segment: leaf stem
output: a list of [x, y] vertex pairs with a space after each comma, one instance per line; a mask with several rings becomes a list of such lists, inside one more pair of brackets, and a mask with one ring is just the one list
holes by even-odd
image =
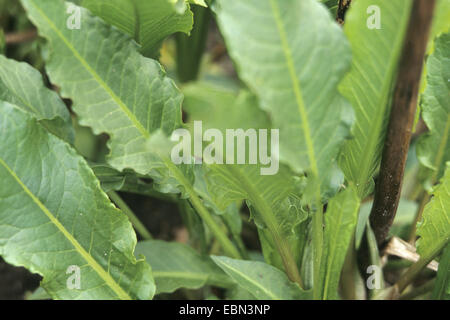
[[383, 244], [395, 217], [401, 192], [402, 182], [411, 137], [411, 133], [416, 111], [420, 82], [425, 54], [436, 0], [414, 0], [400, 64], [394, 93], [392, 109], [382, 156], [380, 172], [376, 186], [374, 202], [370, 216], [370, 221], [379, 247]]
[[314, 250], [313, 261], [313, 275], [314, 273], [313, 282], [313, 293], [314, 299], [322, 299], [322, 293], [324, 288], [320, 288], [320, 268], [323, 249], [323, 207], [321, 203], [319, 197], [319, 205], [316, 212], [314, 213], [313, 218], [312, 226], [313, 230], [313, 246]]
[[189, 36], [183, 33], [178, 33], [175, 35], [177, 54], [176, 53], [177, 65], [177, 74], [180, 82], [189, 82], [197, 79], [199, 72], [201, 61], [206, 44], [210, 21], [211, 21], [211, 9], [196, 5], [192, 5], [191, 9], [194, 15], [194, 24]]
[[260, 215], [271, 235], [278, 252], [280, 254], [286, 273], [291, 281], [296, 282], [302, 289], [304, 288], [298, 267], [286, 238], [281, 235], [280, 226], [277, 221], [270, 206], [254, 189], [241, 174], [240, 170], [233, 166], [229, 166], [230, 169], [236, 177], [240, 177], [240, 180], [249, 194], [250, 201]]
[[202, 219], [211, 230], [214, 235], [221, 245], [226, 254], [233, 258], [238, 259], [242, 259], [242, 256], [232, 242], [216, 222], [207, 208], [205, 207], [192, 186], [183, 174], [179, 170], [176, 165], [172, 163], [170, 159], [163, 158], [166, 166], [172, 173], [185, 189], [187, 194], [189, 195], [189, 201], [193, 207], [197, 212]]
[[144, 240], [148, 240], [152, 239], [152, 237], [150, 233], [140, 220], [118, 194], [114, 191], [110, 191], [107, 193], [111, 200], [125, 213], [136, 230]]
[[430, 195], [426, 192], [428, 191], [424, 191], [421, 200], [418, 210], [413, 223], [412, 222], [411, 230], [409, 236], [409, 242], [413, 244], [415, 243], [416, 239], [417, 224], [422, 220], [422, 217], [424, 209], [426, 205], [429, 201], [430, 199]]

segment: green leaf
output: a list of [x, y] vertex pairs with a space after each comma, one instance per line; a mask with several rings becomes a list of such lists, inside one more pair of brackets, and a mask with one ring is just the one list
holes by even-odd
[[320, 284], [323, 289], [322, 299], [338, 299], [338, 287], [341, 273], [345, 258], [353, 237], [358, 218], [358, 211], [360, 203], [356, 190], [353, 186], [349, 186], [346, 190], [340, 193], [329, 202], [325, 217], [324, 245], [323, 256], [321, 260]]
[[[43, 276], [42, 286], [53, 298], [62, 299], [151, 299], [155, 290], [150, 268], [144, 260], [136, 261], [133, 253], [137, 238], [127, 217], [114, 207], [101, 189], [98, 181], [87, 164], [69, 145], [50, 134], [38, 124], [35, 119], [15, 106], [2, 102], [0, 106], [0, 135], [5, 138], [0, 140], [0, 214], [0, 254], [8, 263], [18, 266], [24, 266], [32, 272]], [[80, 289], [69, 289], [67, 285], [70, 275], [70, 266], [78, 266], [80, 270]]]
[[[280, 128], [280, 158], [285, 161], [297, 172], [308, 171], [309, 175], [324, 180], [328, 177], [343, 142], [348, 135], [353, 111], [337, 90], [338, 83], [350, 66], [350, 49], [342, 31], [324, 6], [316, 0], [250, 0], [246, 1], [232, 0], [217, 0], [215, 8], [221, 30], [225, 38], [231, 56], [237, 65], [240, 76], [259, 98], [263, 109], [270, 113], [273, 120], [273, 128]], [[319, 193], [314, 188], [316, 201]]]
[[417, 252], [421, 255], [421, 259], [432, 259], [449, 243], [450, 239], [450, 163], [447, 163], [447, 168], [443, 177], [441, 180], [441, 184], [436, 187], [433, 193], [433, 197], [429, 203], [425, 207], [422, 221], [418, 223], [417, 230], [417, 234], [419, 238], [417, 242]]
[[225, 257], [212, 256], [212, 260], [221, 268], [241, 287], [253, 295], [259, 300], [304, 300], [311, 299], [310, 292], [304, 291], [296, 284], [290, 281], [284, 273], [278, 269], [265, 263], [256, 261], [249, 261], [237, 260]]
[[438, 272], [434, 289], [432, 295], [431, 299], [436, 300], [436, 299], [445, 300], [450, 300], [450, 245], [447, 245], [440, 259]]
[[51, 132], [61, 138], [72, 143], [74, 138], [74, 134], [71, 122], [71, 117], [65, 105], [55, 92], [45, 87], [43, 81], [42, 76], [39, 72], [29, 65], [25, 63], [12, 60], [0, 55], [0, 100], [6, 101], [16, 105], [33, 116], [38, 120]]
[[[345, 144], [339, 162], [347, 180], [355, 183], [360, 198], [367, 196], [373, 189], [373, 178], [379, 166], [382, 148], [390, 112], [391, 91], [396, 77], [396, 69], [403, 45], [405, 30], [409, 20], [410, 7], [413, 1], [407, 0], [386, 1], [378, 0], [360, 0], [352, 2], [351, 8], [347, 13], [344, 27], [345, 33], [351, 44], [353, 56], [351, 71], [346, 75], [339, 88], [343, 95], [351, 102], [356, 113], [356, 122], [353, 130], [354, 138]], [[367, 13], [368, 8], [375, 5], [379, 8], [381, 23], [381, 29], [368, 29], [369, 19], [375, 18], [374, 13]]]
[[236, 284], [219, 268], [218, 268], [210, 258], [201, 256], [190, 247], [183, 244], [156, 240], [150, 240], [137, 243], [136, 254], [143, 254], [152, 267], [152, 272], [156, 283], [157, 293], [170, 293], [180, 288], [198, 289], [206, 285], [216, 286], [226, 288], [232, 287]]
[[100, 17], [110, 24], [115, 26], [132, 37], [142, 46], [141, 51], [146, 56], [154, 57], [158, 55], [162, 41], [168, 36], [177, 32], [189, 33], [193, 25], [193, 15], [184, 1], [178, 1], [177, 3], [181, 2], [181, 6], [175, 3], [177, 1], [163, 0], [83, 0], [82, 5], [87, 8], [94, 14]]
[[161, 159], [148, 151], [148, 139], [159, 129], [169, 136], [175, 128], [181, 126], [181, 107], [182, 96], [171, 79], [167, 78], [161, 67], [156, 61], [142, 57], [138, 52], [135, 43], [128, 37], [94, 17], [86, 10], [81, 7], [81, 29], [70, 30], [66, 26], [67, 15], [65, 1], [31, 0], [22, 0], [30, 18], [38, 28], [40, 33], [49, 40], [51, 55], [47, 65], [47, 70], [51, 80], [61, 87], [61, 96], [73, 99], [73, 107], [82, 125], [91, 127], [96, 134], [104, 132], [109, 134], [111, 138], [109, 145], [111, 152], [107, 160], [115, 169], [122, 170], [130, 168], [141, 174], [147, 174], [161, 165]]
[[[261, 175], [260, 165], [251, 165], [211, 164], [205, 169], [207, 190], [200, 190], [200, 194], [208, 193], [206, 197], [201, 196], [211, 202], [221, 211], [234, 204], [248, 199], [253, 218], [260, 229], [266, 229], [266, 237], [268, 244], [263, 249], [265, 256], [274, 255], [269, 261], [279, 267], [291, 268], [291, 276], [295, 273], [296, 265], [300, 263], [302, 248], [304, 244], [301, 223], [307, 219], [307, 213], [302, 210], [300, 199], [295, 196], [295, 187], [296, 181], [287, 167], [282, 166], [277, 174], [271, 175]], [[207, 83], [189, 85], [183, 88], [186, 98], [184, 106], [189, 115], [190, 123], [195, 120], [201, 120], [204, 129], [215, 128], [219, 130], [225, 135], [225, 129], [240, 128], [244, 130], [268, 128], [270, 124], [266, 114], [258, 108], [257, 101], [253, 95], [245, 91], [237, 93]]]
[[417, 155], [421, 164], [420, 175], [423, 178], [426, 185], [432, 185], [438, 181], [444, 173], [445, 167], [445, 163], [450, 160], [450, 53], [450, 33], [444, 34], [435, 41], [435, 52], [428, 58], [427, 67], [427, 86], [422, 98], [422, 116], [426, 124], [430, 131], [421, 137], [417, 146]]

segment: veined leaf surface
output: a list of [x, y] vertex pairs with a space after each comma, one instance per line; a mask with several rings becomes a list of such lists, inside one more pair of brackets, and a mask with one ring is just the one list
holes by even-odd
[[449, 243], [450, 239], [450, 163], [447, 163], [447, 168], [440, 184], [436, 188], [433, 193], [434, 196], [424, 209], [422, 221], [418, 223], [417, 232], [419, 238], [417, 242], [417, 250], [423, 259], [427, 257], [433, 258], [435, 256]]
[[[15, 106], [2, 102], [0, 106], [0, 177], [0, 254], [7, 262], [17, 266], [24, 266], [32, 272], [41, 274], [44, 278], [41, 284], [53, 298], [62, 299], [151, 299], [155, 290], [150, 268], [144, 260], [136, 261], [133, 253], [137, 238], [127, 217], [114, 207], [101, 189], [98, 181], [85, 161], [67, 144], [49, 133], [32, 117]], [[72, 272], [70, 266], [80, 267], [80, 289], [69, 288], [67, 284]]]
[[129, 167], [142, 174], [147, 174], [153, 169], [154, 157], [147, 150], [147, 141], [151, 134], [159, 129], [168, 134], [181, 125], [181, 106], [182, 96], [171, 79], [167, 78], [158, 62], [145, 58], [138, 53], [136, 44], [126, 35], [93, 16], [85, 9], [81, 8], [81, 29], [68, 29], [66, 25], [66, 2], [59, 0], [23, 0], [22, 2], [34, 24], [38, 27], [40, 34], [49, 40], [51, 55], [47, 65], [47, 70], [52, 82], [61, 87], [61, 96], [73, 99], [73, 109], [78, 114], [81, 124], [92, 128], [95, 133], [108, 133], [111, 138], [109, 146], [111, 150], [108, 160], [111, 165], [120, 171]]
[[177, 10], [176, 6], [180, 6], [169, 0], [83, 0], [82, 5], [87, 8], [93, 13], [133, 37], [142, 47], [141, 51], [144, 55], [153, 57], [157, 56], [162, 41], [168, 36], [176, 32], [183, 32], [188, 34], [192, 28], [193, 22], [193, 15], [188, 5], [181, 0], [183, 7]]
[[157, 293], [169, 293], [181, 288], [198, 289], [205, 285], [210, 285], [227, 288], [236, 285], [209, 257], [203, 257], [188, 246], [180, 243], [168, 242], [156, 240], [145, 241], [139, 242], [136, 248], [136, 255], [143, 254], [152, 267], [152, 273], [156, 283]]
[[48, 130], [66, 141], [73, 142], [74, 134], [69, 113], [63, 102], [56, 93], [45, 87], [43, 82], [42, 75], [30, 65], [12, 60], [0, 55], [0, 100], [9, 102], [19, 107], [32, 115], [44, 125]]
[[323, 292], [322, 298], [326, 300], [338, 298], [338, 287], [343, 264], [357, 224], [359, 206], [360, 202], [355, 189], [352, 185], [330, 200], [325, 217], [324, 246], [323, 256], [321, 260], [321, 266], [320, 281]]
[[265, 263], [256, 261], [249, 261], [237, 260], [225, 257], [212, 256], [212, 258], [217, 265], [225, 271], [230, 277], [234, 279], [237, 284], [252, 294], [259, 300], [304, 300], [311, 299], [310, 292], [304, 291], [296, 284], [290, 281], [283, 272], [276, 268]]
[[428, 58], [427, 67], [427, 86], [422, 98], [422, 116], [430, 131], [423, 136], [418, 142], [417, 151], [418, 158], [422, 166], [421, 171], [421, 177], [432, 185], [440, 179], [444, 173], [445, 167], [445, 163], [450, 160], [450, 54], [450, 33], [445, 33], [435, 41], [435, 52]]
[[312, 176], [324, 179], [332, 169], [340, 147], [348, 134], [353, 116], [351, 108], [337, 90], [338, 83], [350, 66], [351, 55], [349, 46], [342, 31], [325, 7], [316, 0], [250, 0], [246, 1], [232, 0], [217, 0], [215, 8], [220, 28], [225, 38], [231, 56], [237, 65], [240, 76], [256, 94], [260, 100], [262, 108], [269, 112], [273, 120], [273, 128], [280, 128], [280, 158], [284, 160], [297, 172], [306, 171]]
[[[353, 2], [351, 7], [347, 13], [344, 29], [352, 48], [353, 59], [351, 71], [346, 75], [339, 88], [342, 93], [352, 104], [356, 114], [356, 122], [353, 129], [354, 139], [347, 141], [341, 154], [340, 165], [344, 172], [347, 180], [355, 183], [358, 190], [358, 194], [362, 199], [373, 190], [373, 177], [380, 163], [381, 153], [390, 112], [390, 102], [392, 87], [395, 80], [397, 64], [403, 45], [404, 34], [409, 20], [410, 7], [413, 1], [407, 0], [384, 1], [380, 0], [359, 0]], [[378, 16], [381, 20], [380, 29], [369, 27], [369, 22], [374, 23], [371, 19], [376, 19]], [[379, 16], [375, 15], [379, 9]]]
[[[292, 171], [283, 165], [275, 175], [261, 175], [261, 165], [215, 164], [209, 164], [206, 170], [206, 177], [207, 187], [212, 202], [221, 210], [225, 210], [229, 205], [247, 200], [250, 204], [252, 215], [258, 227], [269, 234], [261, 241], [269, 241], [263, 250], [267, 259], [270, 251], [275, 257], [270, 262], [281, 268], [285, 267], [289, 270], [289, 261], [291, 268], [299, 263], [304, 244], [303, 237], [299, 229], [300, 224], [308, 218], [307, 212], [302, 210], [300, 200], [295, 194], [296, 179], [292, 178]], [[262, 129], [267, 130], [270, 124], [265, 113], [258, 108], [257, 101], [253, 95], [243, 90], [238, 94], [231, 91], [204, 84], [187, 85], [184, 89], [186, 96], [185, 106], [191, 120], [201, 120], [205, 128], [217, 128], [225, 136], [226, 129]]]

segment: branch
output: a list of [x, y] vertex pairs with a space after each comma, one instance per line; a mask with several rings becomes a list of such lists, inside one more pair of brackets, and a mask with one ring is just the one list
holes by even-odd
[[370, 216], [370, 222], [376, 237], [379, 247], [383, 244], [395, 217], [401, 192], [402, 181], [411, 137], [411, 133], [417, 106], [418, 94], [423, 64], [436, 0], [414, 0], [410, 19], [402, 54], [394, 93], [392, 109], [382, 156], [380, 172], [376, 186], [374, 202]]

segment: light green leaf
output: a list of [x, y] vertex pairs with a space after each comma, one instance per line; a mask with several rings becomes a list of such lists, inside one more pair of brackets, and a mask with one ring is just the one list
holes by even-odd
[[43, 82], [42, 75], [28, 64], [9, 59], [0, 54], [0, 100], [6, 101], [16, 105], [36, 118], [45, 127], [51, 132], [61, 138], [72, 143], [74, 138], [74, 134], [71, 122], [71, 117], [65, 105], [55, 92], [45, 87]]
[[432, 53], [434, 50], [434, 44], [435, 38], [442, 34], [450, 31], [450, 0], [438, 0], [436, 6], [434, 13], [432, 28], [430, 32], [429, 42], [428, 49], [428, 53]]
[[256, 261], [249, 261], [237, 260], [225, 257], [212, 256], [212, 260], [221, 268], [241, 287], [249, 292], [259, 300], [304, 300], [311, 299], [310, 292], [304, 291], [296, 284], [290, 281], [284, 273], [278, 269], [265, 263]]
[[[343, 95], [351, 102], [356, 113], [356, 122], [353, 130], [354, 138], [345, 144], [339, 162], [347, 180], [355, 183], [360, 198], [367, 196], [373, 189], [373, 177], [378, 168], [390, 110], [391, 91], [396, 77], [396, 69], [403, 45], [405, 30], [409, 20], [410, 7], [413, 1], [407, 0], [386, 1], [382, 0], [359, 0], [352, 2], [351, 8], [347, 13], [344, 27], [345, 33], [351, 44], [353, 56], [352, 68], [341, 83], [339, 88]], [[369, 28], [367, 24], [376, 18], [374, 10], [367, 14], [368, 8], [379, 9], [381, 28], [377, 29]]]
[[323, 255], [321, 261], [320, 283], [323, 290], [322, 299], [338, 299], [338, 288], [341, 272], [347, 252], [355, 231], [358, 217], [358, 211], [360, 203], [356, 190], [353, 186], [349, 187], [330, 200], [325, 216], [324, 246]]
[[431, 299], [436, 300], [436, 299], [445, 300], [450, 300], [450, 245], [447, 245], [443, 252], [443, 253], [440, 259], [438, 272], [434, 289], [432, 295]]
[[181, 2], [182, 7], [179, 9], [178, 1], [162, 0], [83, 0], [82, 5], [87, 8], [94, 14], [100, 17], [110, 24], [115, 26], [132, 37], [142, 46], [141, 51], [146, 56], [154, 57], [158, 55], [160, 46], [163, 40], [168, 36], [174, 33], [179, 32], [189, 33], [193, 25], [193, 15], [188, 6], [183, 0]]
[[156, 283], [157, 293], [170, 293], [180, 288], [198, 289], [206, 285], [216, 286], [226, 288], [233, 287], [236, 283], [220, 270], [209, 257], [203, 257], [196, 252], [190, 247], [180, 243], [172, 243], [156, 240], [139, 242], [136, 248], [136, 255], [143, 254], [152, 267], [152, 272]]
[[66, 6], [63, 0], [22, 0], [30, 18], [37, 26], [40, 33], [49, 40], [52, 54], [47, 64], [47, 71], [52, 81], [61, 87], [61, 96], [73, 99], [73, 107], [82, 125], [91, 127], [96, 134], [107, 132], [111, 138], [109, 145], [111, 152], [107, 160], [115, 169], [122, 170], [130, 168], [141, 174], [148, 174], [161, 168], [161, 159], [154, 153], [148, 151], [148, 139], [159, 129], [169, 136], [175, 128], [181, 126], [181, 107], [182, 96], [171, 79], [167, 78], [161, 67], [156, 61], [142, 57], [137, 51], [137, 47], [131, 39], [93, 16], [86, 10], [81, 8], [81, 29], [70, 30], [66, 26]]
[[445, 168], [445, 163], [450, 160], [450, 53], [450, 33], [444, 34], [435, 41], [435, 52], [428, 58], [427, 67], [427, 86], [422, 98], [422, 116], [430, 131], [420, 138], [417, 147], [417, 155], [421, 164], [420, 175], [423, 178], [426, 185], [432, 185], [438, 181], [443, 175]]
[[[53, 298], [62, 299], [151, 299], [155, 290], [150, 268], [144, 260], [136, 261], [133, 253], [137, 238], [127, 217], [114, 207], [101, 189], [98, 181], [87, 164], [69, 145], [50, 134], [43, 128], [31, 116], [13, 105], [3, 102], [0, 105], [0, 135], [5, 138], [0, 140], [0, 227], [0, 254], [8, 263], [26, 268], [43, 276], [42, 286]], [[72, 273], [69, 266], [78, 266], [80, 270], [80, 289], [70, 289], [67, 284]]]
[[[301, 258], [301, 248], [305, 243], [299, 240], [304, 238], [300, 231], [304, 231], [301, 225], [309, 216], [302, 208], [301, 200], [296, 196], [294, 186], [296, 182], [287, 168], [282, 167], [276, 175], [268, 176], [261, 175], [258, 165], [210, 165], [207, 174], [208, 189], [219, 209], [223, 210], [233, 203], [247, 199], [251, 205], [252, 217], [259, 228], [266, 230], [268, 240], [271, 244], [271, 248], [265, 248], [266, 250], [278, 252], [283, 265], [293, 276]], [[265, 251], [265, 255], [270, 253]]]
[[[350, 125], [353, 117], [351, 108], [337, 90], [338, 83], [350, 66], [351, 55], [349, 46], [342, 31], [324, 6], [316, 0], [250, 0], [246, 1], [232, 0], [216, 0], [215, 7], [219, 24], [231, 56], [237, 65], [240, 76], [259, 98], [263, 109], [270, 113], [273, 120], [273, 128], [280, 128], [280, 158], [285, 161], [297, 172], [308, 171], [310, 177], [319, 177], [322, 181], [329, 175], [344, 139], [348, 136]], [[318, 190], [314, 189], [316, 201], [318, 196]]]
[[417, 250], [422, 259], [433, 258], [449, 243], [450, 239], [450, 163], [447, 163], [447, 168], [445, 174], [441, 180], [441, 184], [437, 186], [433, 193], [434, 196], [424, 209], [422, 221], [418, 223], [417, 232], [419, 238], [417, 242]]
[[[200, 190], [200, 194], [208, 194], [202, 198], [209, 200], [221, 211], [234, 204], [248, 199], [253, 218], [260, 229], [265, 229], [263, 251], [269, 262], [281, 268], [284, 264], [286, 268], [293, 267], [300, 263], [302, 251], [304, 244], [304, 225], [300, 226], [308, 217], [307, 213], [302, 210], [300, 199], [295, 196], [295, 188], [296, 180], [289, 169], [283, 165], [275, 175], [261, 175], [259, 165], [210, 164], [206, 170], [206, 176], [207, 190]], [[258, 108], [257, 101], [253, 95], [245, 91], [238, 93], [204, 83], [189, 85], [183, 88], [186, 98], [184, 106], [189, 115], [190, 124], [195, 120], [201, 120], [205, 130], [209, 128], [216, 128], [222, 132], [225, 137], [225, 129], [259, 129], [268, 128], [270, 124], [266, 114]]]

